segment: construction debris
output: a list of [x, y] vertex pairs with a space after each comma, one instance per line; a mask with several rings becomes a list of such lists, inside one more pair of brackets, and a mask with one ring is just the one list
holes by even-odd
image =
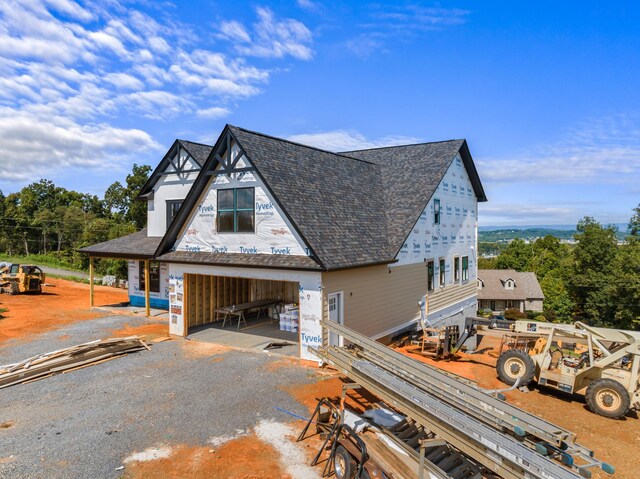
[[[323, 328], [341, 336], [350, 343], [349, 347], [326, 346], [312, 350], [320, 359], [333, 365], [344, 374], [411, 420], [416, 427], [433, 434], [433, 438], [444, 440], [454, 450], [463, 454], [473, 462], [482, 466], [486, 472], [496, 473], [506, 479], [574, 479], [591, 476], [592, 469], [598, 468], [610, 474], [615, 471], [612, 466], [594, 458], [593, 452], [575, 442], [576, 434], [523, 411], [480, 389], [460, 380], [455, 376], [409, 358], [348, 328], [330, 321], [320, 321]], [[424, 450], [410, 452], [430, 473], [437, 470], [433, 461], [424, 457], [423, 452], [427, 453], [425, 444]]]
[[0, 366], [0, 389], [17, 384], [29, 382], [60, 373], [67, 372], [89, 366], [112, 359], [121, 355], [149, 348], [139, 336], [131, 336], [124, 338], [114, 338], [98, 340], [51, 352], [31, 357], [17, 363]]

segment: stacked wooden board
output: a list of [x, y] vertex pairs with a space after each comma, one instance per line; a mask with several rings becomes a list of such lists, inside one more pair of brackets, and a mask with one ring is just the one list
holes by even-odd
[[137, 336], [98, 340], [51, 352], [31, 357], [17, 363], [0, 366], [0, 389], [6, 387], [39, 379], [55, 374], [66, 372], [96, 364], [128, 353], [150, 348]]

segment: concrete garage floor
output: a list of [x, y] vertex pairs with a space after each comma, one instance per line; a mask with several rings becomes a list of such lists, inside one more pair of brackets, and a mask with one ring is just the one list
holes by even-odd
[[289, 345], [269, 350], [276, 354], [294, 357], [298, 357], [299, 351], [298, 334], [279, 330], [278, 320], [271, 323], [268, 319], [257, 319], [251, 316], [247, 321], [247, 327], [243, 323], [238, 330], [235, 317], [231, 325], [227, 322], [225, 328], [222, 328], [222, 321], [201, 326], [190, 328], [189, 339], [235, 347], [263, 351], [266, 346], [271, 343], [289, 343]]
[[[0, 429], [0, 478], [22, 479], [119, 478], [127, 471], [126, 458], [147, 448], [178, 444], [204, 445], [213, 443], [212, 438], [237, 435], [239, 431], [247, 431], [263, 420], [288, 422], [292, 419], [275, 408], [281, 408], [303, 416], [309, 413], [282, 388], [295, 384], [305, 385], [316, 381], [316, 376], [304, 367], [269, 368], [269, 364], [278, 360], [270, 355], [229, 350], [215, 354], [200, 349], [201, 343], [175, 339], [152, 345], [150, 351], [142, 351], [79, 370], [0, 390], [0, 424], [9, 425]], [[0, 344], [0, 363], [6, 364], [34, 355], [109, 336], [125, 325], [140, 326], [149, 323], [145, 319], [128, 316], [114, 316], [69, 325], [64, 328], [37, 335], [29, 342], [9, 341]]]

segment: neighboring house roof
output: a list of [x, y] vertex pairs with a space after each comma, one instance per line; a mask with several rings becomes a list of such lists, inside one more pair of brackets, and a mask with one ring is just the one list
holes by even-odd
[[161, 161], [152, 173], [138, 195], [138, 198], [144, 198], [152, 193], [154, 187], [166, 170], [175, 154], [178, 147], [182, 147], [198, 164], [201, 169], [210, 154], [213, 147], [212, 146], [180, 139], [176, 139]]
[[[180, 232], [189, 219], [218, 164], [216, 157], [226, 146], [227, 135], [231, 135], [301, 238], [311, 250], [313, 256], [300, 264], [302, 268], [331, 270], [392, 262], [458, 153], [462, 158], [479, 201], [487, 201], [465, 140], [456, 140], [337, 153], [327, 151], [233, 126], [227, 125], [216, 142], [177, 214], [155, 252], [155, 256], [166, 260], [179, 258], [171, 253]], [[253, 255], [226, 255], [233, 264], [259, 266], [263, 260]], [[211, 253], [193, 253], [186, 262], [204, 262], [209, 264], [223, 264], [223, 260], [217, 257], [213, 263]]]
[[[513, 300], [544, 299], [544, 295], [542, 291], [536, 276], [534, 272], [520, 272], [510, 269], [508, 270], [478, 270], [478, 277], [484, 284], [483, 288], [478, 289], [478, 300]], [[508, 279], [514, 280], [515, 286], [513, 290], [505, 289], [504, 284]]]
[[135, 258], [152, 258], [155, 254], [157, 248], [162, 238], [160, 237], [148, 237], [146, 228], [135, 233], [111, 240], [86, 247], [79, 250], [81, 252], [100, 257]]

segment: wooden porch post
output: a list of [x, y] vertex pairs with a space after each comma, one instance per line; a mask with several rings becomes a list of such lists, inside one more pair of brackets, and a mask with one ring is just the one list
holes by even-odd
[[145, 291], [145, 302], [146, 316], [150, 318], [150, 262], [148, 259], [144, 261]]
[[91, 255], [90, 258], [89, 270], [90, 282], [90, 307], [94, 307], [94, 259]]

